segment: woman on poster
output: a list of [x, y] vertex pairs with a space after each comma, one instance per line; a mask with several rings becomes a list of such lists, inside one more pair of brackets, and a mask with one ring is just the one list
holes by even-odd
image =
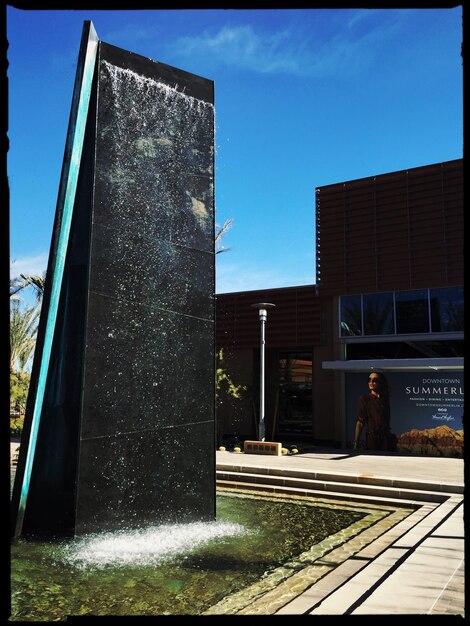
[[388, 382], [384, 374], [380, 372], [372, 372], [368, 377], [368, 382], [369, 394], [359, 396], [357, 407], [357, 418], [355, 430], [355, 436], [354, 449], [360, 448], [360, 440], [363, 429], [366, 428], [365, 437], [365, 448], [368, 450], [391, 451], [396, 450], [396, 436], [391, 433], [390, 426], [390, 412], [389, 389]]

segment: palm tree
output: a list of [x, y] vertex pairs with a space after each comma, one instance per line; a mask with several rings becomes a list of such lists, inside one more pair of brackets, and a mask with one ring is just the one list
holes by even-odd
[[23, 288], [32, 287], [36, 292], [36, 299], [38, 303], [42, 302], [43, 294], [44, 296], [45, 278], [46, 272], [44, 271], [42, 275], [28, 275], [20, 274], [20, 276], [23, 280]]
[[34, 351], [36, 341], [37, 323], [39, 317], [40, 309], [39, 305], [31, 307], [25, 309], [21, 307], [19, 300], [14, 300], [10, 309], [10, 373], [24, 373], [27, 364]]
[[18, 300], [19, 298], [18, 294], [21, 290], [25, 288], [25, 281], [19, 275], [14, 278], [10, 278], [10, 300]]
[[[41, 304], [44, 293], [45, 270], [42, 275], [29, 275], [21, 274], [10, 280], [10, 372], [23, 372], [34, 350], [35, 346], [37, 331], [37, 323], [40, 313]], [[31, 286], [36, 292], [36, 305], [26, 308], [21, 306], [22, 301], [19, 295], [19, 292]]]
[[41, 302], [44, 294], [45, 279], [46, 271], [45, 271], [40, 275], [30, 275], [20, 274], [20, 275], [10, 279], [10, 300], [19, 300], [19, 292], [31, 286], [36, 292], [36, 299], [38, 303]]
[[[18, 373], [23, 374], [28, 363], [34, 351], [38, 326], [37, 324], [40, 313], [41, 303], [44, 294], [45, 270], [42, 275], [29, 275], [21, 274], [11, 279], [10, 280], [10, 373]], [[36, 305], [23, 307], [19, 292], [31, 286], [36, 292]]]

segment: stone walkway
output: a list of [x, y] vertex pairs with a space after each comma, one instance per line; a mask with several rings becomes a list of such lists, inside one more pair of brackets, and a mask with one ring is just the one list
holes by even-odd
[[[308, 454], [277, 456], [224, 452], [216, 452], [218, 484], [220, 488], [227, 487], [283, 494], [296, 494], [308, 497], [330, 498], [349, 504], [391, 507], [399, 510], [403, 507], [412, 507], [413, 512], [393, 524], [376, 535], [369, 528], [370, 539], [364, 547], [356, 537], [341, 547], [341, 551], [349, 550], [350, 555], [343, 559], [338, 551], [324, 555], [297, 579], [286, 582], [232, 611], [236, 614], [319, 615], [443, 615], [464, 617], [464, 522], [463, 515], [464, 463], [462, 459], [404, 456], [396, 454], [347, 453], [343, 451], [324, 450]], [[310, 575], [310, 583], [304, 583]]]

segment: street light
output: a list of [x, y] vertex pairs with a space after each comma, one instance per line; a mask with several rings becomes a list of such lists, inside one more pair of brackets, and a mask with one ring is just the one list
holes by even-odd
[[260, 401], [259, 424], [259, 435], [258, 437], [260, 441], [265, 441], [265, 326], [267, 318], [267, 309], [276, 307], [271, 303], [262, 302], [260, 303], [252, 304], [251, 307], [259, 309], [259, 318], [261, 326], [260, 345]]

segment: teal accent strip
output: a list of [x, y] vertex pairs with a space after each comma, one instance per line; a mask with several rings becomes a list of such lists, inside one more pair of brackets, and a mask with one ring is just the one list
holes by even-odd
[[22, 529], [30, 483], [32, 467], [34, 458], [45, 392], [57, 316], [71, 225], [83, 146], [98, 46], [98, 38], [90, 21], [88, 39], [83, 64], [83, 73], [80, 85], [80, 93], [74, 121], [72, 116], [68, 135], [72, 134], [72, 145], [66, 178], [66, 188], [63, 203], [62, 219], [58, 241], [55, 262], [52, 274], [52, 287], [41, 361], [25, 466], [16, 521], [15, 534], [19, 535]]

